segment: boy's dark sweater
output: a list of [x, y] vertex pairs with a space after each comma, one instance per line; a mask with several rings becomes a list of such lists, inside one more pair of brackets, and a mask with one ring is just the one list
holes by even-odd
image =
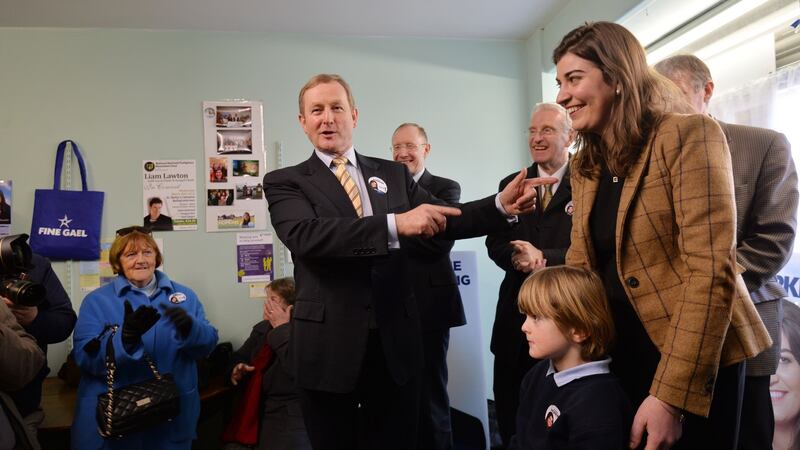
[[[529, 371], [522, 383], [520, 395], [520, 404], [517, 416], [517, 434], [512, 440], [510, 448], [522, 450], [533, 449], [584, 449], [598, 450], [627, 448], [632, 420], [632, 408], [616, 377], [609, 373], [591, 375], [576, 379], [560, 387], [556, 385], [553, 374], [546, 376], [550, 365], [549, 360], [542, 360]], [[551, 427], [547, 428], [545, 416], [552, 404], [559, 410], [560, 414]]]

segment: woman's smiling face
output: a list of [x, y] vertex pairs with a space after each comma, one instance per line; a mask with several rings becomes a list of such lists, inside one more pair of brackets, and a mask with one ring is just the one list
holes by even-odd
[[600, 68], [590, 61], [568, 52], [556, 64], [559, 89], [557, 102], [566, 108], [572, 120], [573, 127], [576, 131], [602, 134], [607, 124], [615, 97], [615, 88], [607, 83]]
[[781, 348], [778, 367], [776, 373], [770, 377], [770, 390], [775, 420], [776, 423], [793, 423], [796, 419], [800, 410], [800, 365], [791, 350], [789, 342], [786, 334], [782, 332], [781, 337]]

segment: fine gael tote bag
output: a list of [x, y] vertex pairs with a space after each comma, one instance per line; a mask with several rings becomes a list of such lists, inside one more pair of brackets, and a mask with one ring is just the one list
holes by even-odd
[[[84, 161], [77, 144], [70, 140], [65, 140], [58, 145], [56, 158], [53, 189], [36, 189], [30, 237], [30, 245], [33, 251], [41, 255], [58, 260], [97, 260], [100, 256], [100, 234], [104, 192], [89, 191], [87, 187], [87, 176]], [[67, 144], [71, 144], [73, 153], [78, 161], [83, 189], [79, 191], [61, 190], [61, 174]]]

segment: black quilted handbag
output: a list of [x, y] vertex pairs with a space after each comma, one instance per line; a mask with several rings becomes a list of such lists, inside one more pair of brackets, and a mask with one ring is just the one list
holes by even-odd
[[98, 402], [96, 412], [96, 418], [100, 435], [106, 438], [119, 438], [174, 419], [180, 413], [180, 400], [178, 390], [173, 378], [172, 374], [160, 374], [150, 357], [145, 353], [143, 357], [153, 373], [154, 378], [120, 388], [114, 389], [113, 385], [116, 368], [112, 338], [117, 329], [116, 325], [111, 328], [106, 349], [106, 361], [108, 392], [98, 395]]

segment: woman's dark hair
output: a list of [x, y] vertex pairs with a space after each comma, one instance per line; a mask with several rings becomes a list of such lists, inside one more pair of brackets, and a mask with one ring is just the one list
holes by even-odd
[[600, 134], [578, 131], [576, 140], [579, 150], [573, 161], [574, 166], [582, 176], [590, 178], [599, 175], [601, 163], [604, 159], [611, 173], [620, 176], [626, 176], [639, 157], [651, 131], [666, 112], [690, 112], [688, 105], [675, 85], [648, 67], [645, 51], [632, 33], [620, 25], [609, 22], [587, 22], [567, 33], [553, 52], [553, 60], [556, 65], [565, 54], [570, 53], [593, 63], [602, 71], [604, 81], [618, 91], [611, 109], [607, 127]]

